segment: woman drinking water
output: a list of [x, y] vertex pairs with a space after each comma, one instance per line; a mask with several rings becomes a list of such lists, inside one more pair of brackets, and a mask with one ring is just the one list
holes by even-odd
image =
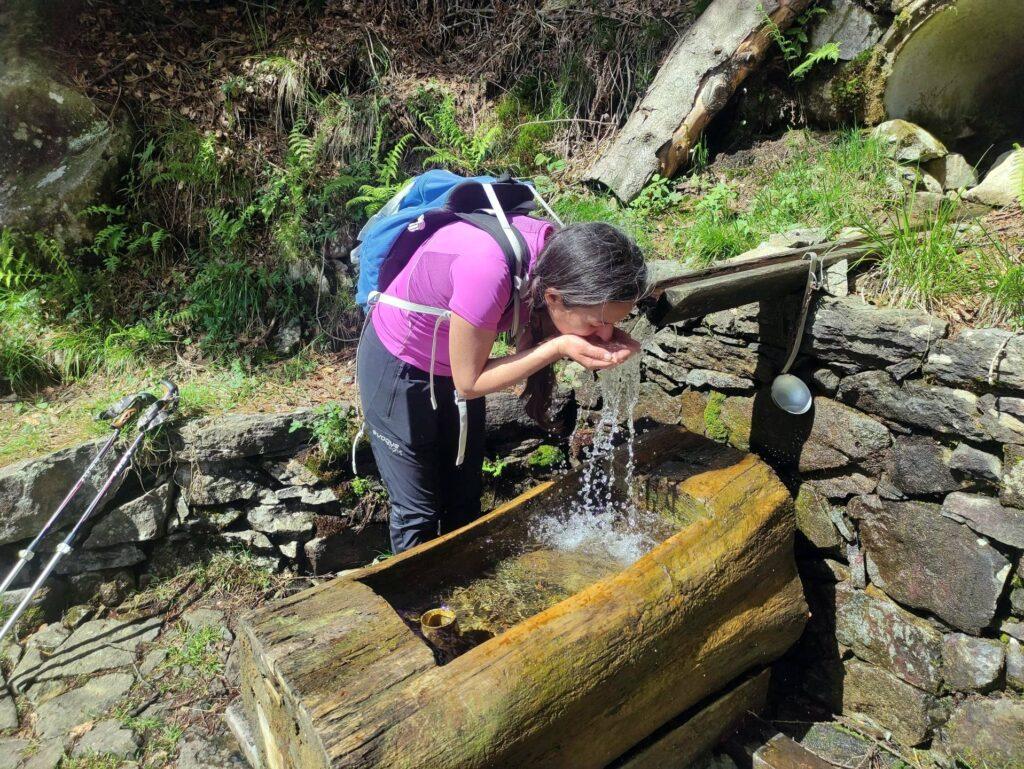
[[[525, 243], [526, 275], [521, 303], [509, 302], [515, 288], [503, 250], [492, 236], [463, 220], [444, 225], [421, 244], [374, 305], [357, 350], [357, 372], [363, 415], [376, 463], [391, 500], [390, 537], [395, 554], [466, 524], [480, 515], [481, 471], [484, 456], [485, 396], [526, 380], [527, 413], [544, 424], [554, 382], [552, 364], [567, 357], [594, 371], [619, 365], [639, 350], [639, 344], [615, 326], [628, 315], [646, 288], [646, 268], [641, 251], [625, 233], [605, 223], [578, 223], [556, 231], [551, 223], [523, 215], [508, 218]], [[497, 335], [521, 326], [516, 354], [490, 358]], [[518, 305], [520, 321], [513, 325], [514, 306]], [[444, 316], [422, 311], [442, 307]]]

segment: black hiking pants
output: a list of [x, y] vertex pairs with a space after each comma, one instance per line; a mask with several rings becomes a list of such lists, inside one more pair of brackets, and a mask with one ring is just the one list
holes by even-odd
[[464, 463], [457, 467], [455, 463], [458, 448], [459, 420], [452, 377], [434, 375], [434, 385], [438, 407], [435, 411], [431, 406], [428, 373], [395, 357], [381, 343], [371, 322], [366, 322], [357, 351], [357, 377], [366, 431], [379, 472], [390, 498], [390, 536], [393, 553], [398, 553], [465, 525], [480, 515], [484, 448], [485, 404], [483, 397], [467, 401], [469, 423]]

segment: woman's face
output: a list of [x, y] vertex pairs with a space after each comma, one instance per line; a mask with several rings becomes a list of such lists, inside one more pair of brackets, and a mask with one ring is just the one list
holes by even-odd
[[626, 301], [609, 302], [599, 305], [572, 307], [566, 307], [560, 295], [553, 289], [546, 289], [545, 300], [552, 323], [561, 334], [570, 334], [586, 337], [595, 337], [606, 342], [611, 340], [614, 326], [627, 317], [634, 307], [634, 302]]

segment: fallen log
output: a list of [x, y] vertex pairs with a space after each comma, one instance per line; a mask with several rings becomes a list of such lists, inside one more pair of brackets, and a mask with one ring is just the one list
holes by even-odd
[[645, 94], [613, 141], [590, 169], [587, 178], [607, 186], [623, 201], [631, 201], [656, 173], [669, 178], [690, 160], [690, 153], [707, 124], [725, 105], [738, 87], [762, 62], [778, 31], [783, 30], [810, 4], [810, 0], [767, 0], [761, 4], [744, 0], [715, 0], [676, 43]]
[[[256, 750], [267, 769], [329, 769], [381, 767], [464, 769], [511, 767], [601, 769], [681, 714], [779, 657], [800, 634], [807, 614], [793, 557], [793, 515], [787, 491], [763, 461], [672, 427], [646, 437], [637, 447], [638, 470], [646, 481], [645, 497], [674, 505], [681, 496], [703, 515], [632, 564], [562, 600], [442, 664], [398, 612], [414, 596], [486, 571], [527, 533], [537, 517], [565, 507], [581, 481], [577, 473], [539, 487], [464, 528], [377, 565], [305, 591], [254, 613], [240, 626], [241, 698], [256, 735]], [[704, 717], [708, 729], [729, 719]], [[756, 689], [726, 703], [746, 702]]]

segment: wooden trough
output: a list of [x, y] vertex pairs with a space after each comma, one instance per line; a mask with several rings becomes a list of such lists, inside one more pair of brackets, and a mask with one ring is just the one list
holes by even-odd
[[382, 563], [333, 580], [256, 611], [241, 624], [240, 653], [243, 703], [262, 765], [268, 769], [367, 767], [451, 768], [656, 766], [659, 755], [710, 746], [731, 721], [763, 699], [768, 676], [765, 667], [797, 640], [807, 613], [792, 551], [794, 527], [791, 501], [786, 490], [763, 461], [673, 427], [650, 434], [638, 444], [635, 497], [662, 511], [682, 529], [633, 563], [442, 663], [401, 609], [490, 570], [525, 538], [537, 518], [565, 508], [580, 484], [576, 473], [539, 486], [466, 527]]

